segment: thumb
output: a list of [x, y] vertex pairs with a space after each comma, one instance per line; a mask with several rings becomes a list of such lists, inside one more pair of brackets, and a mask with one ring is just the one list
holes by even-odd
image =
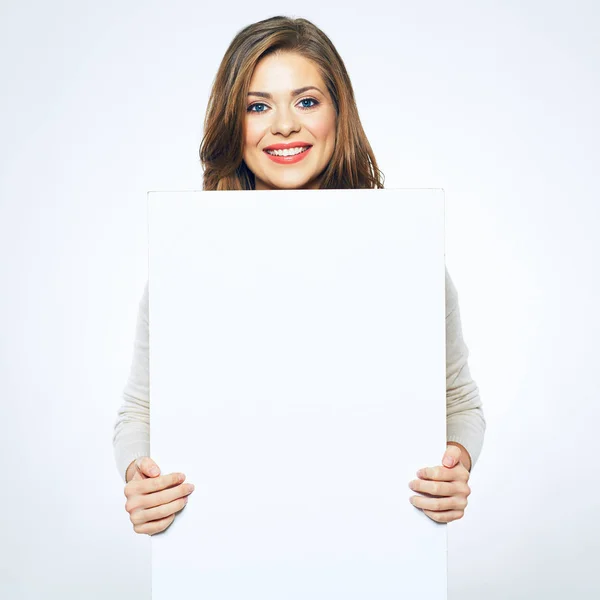
[[445, 452], [442, 460], [442, 464], [449, 468], [455, 467], [454, 466], [459, 463], [461, 454], [461, 449], [456, 446], [452, 445], [448, 445]]
[[140, 473], [149, 477], [154, 477], [160, 475], [160, 469], [156, 463], [150, 457], [146, 456], [137, 459], [135, 464], [137, 469]]

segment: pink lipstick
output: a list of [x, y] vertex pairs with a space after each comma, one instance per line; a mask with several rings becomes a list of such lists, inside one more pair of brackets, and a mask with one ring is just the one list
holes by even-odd
[[[270, 145], [263, 149], [263, 150], [272, 161], [279, 164], [294, 164], [304, 159], [312, 147], [310, 144], [300, 141], [299, 142], [281, 143]], [[286, 156], [279, 156], [271, 154], [266, 150], [276, 150], [289, 149], [292, 148], [306, 148], [297, 154]]]

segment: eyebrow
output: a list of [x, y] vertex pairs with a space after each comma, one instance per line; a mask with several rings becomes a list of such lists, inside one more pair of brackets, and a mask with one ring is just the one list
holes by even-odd
[[[320, 89], [314, 86], [304, 86], [306, 87], [299, 88], [291, 91], [290, 96], [291, 97], [298, 95], [310, 89], [314, 89], [318, 91], [323, 94]], [[272, 99], [272, 94], [265, 92], [253, 91], [255, 92], [248, 92], [248, 96], [256, 96], [265, 98]]]

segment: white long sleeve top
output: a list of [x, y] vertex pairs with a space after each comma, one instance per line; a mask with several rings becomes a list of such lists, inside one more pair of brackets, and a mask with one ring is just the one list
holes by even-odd
[[[457, 292], [446, 268], [446, 406], [447, 440], [459, 443], [469, 452], [473, 469], [481, 452], [486, 426], [478, 386], [471, 376], [468, 364], [468, 349], [463, 339]], [[147, 281], [139, 305], [132, 360], [128, 379], [123, 391], [122, 403], [118, 411], [113, 434], [113, 446], [116, 465], [122, 479], [126, 483], [126, 470], [130, 463], [137, 458], [150, 455], [149, 354], [149, 304], [148, 283]]]

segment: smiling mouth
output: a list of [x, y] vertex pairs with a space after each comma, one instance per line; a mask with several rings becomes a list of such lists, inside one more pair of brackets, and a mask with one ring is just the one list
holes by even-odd
[[307, 146], [300, 149], [296, 148], [289, 149], [285, 149], [284, 153], [278, 150], [262, 150], [272, 162], [281, 165], [291, 165], [304, 160], [309, 153], [313, 146]]
[[271, 156], [284, 157], [295, 156], [302, 153], [306, 151], [313, 146], [305, 146], [303, 147], [299, 147], [280, 150], [275, 150], [265, 149], [264, 151]]

